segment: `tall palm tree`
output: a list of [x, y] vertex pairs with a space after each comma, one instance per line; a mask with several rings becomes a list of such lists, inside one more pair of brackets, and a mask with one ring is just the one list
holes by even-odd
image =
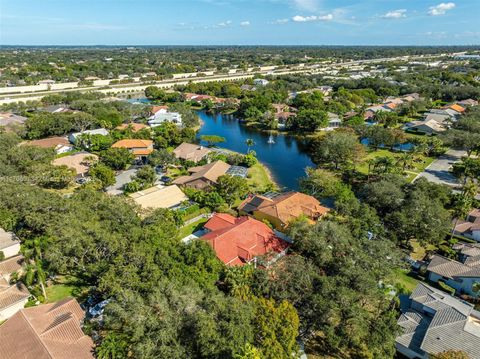
[[46, 237], [37, 237], [35, 238], [26, 240], [24, 243], [24, 256], [27, 263], [27, 270], [26, 274], [25, 279], [27, 286], [31, 285], [35, 282], [41, 287], [42, 293], [46, 301], [47, 297], [45, 287], [46, 279], [46, 275], [43, 266], [43, 260], [42, 249], [44, 246], [47, 239]]
[[250, 138], [247, 138], [245, 142], [247, 146], [247, 154], [251, 152], [250, 148], [254, 146], [255, 144], [254, 140]]

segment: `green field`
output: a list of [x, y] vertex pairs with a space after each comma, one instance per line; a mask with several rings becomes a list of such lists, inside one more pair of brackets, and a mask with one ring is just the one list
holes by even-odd
[[201, 218], [201, 219], [195, 222], [180, 228], [179, 231], [179, 238], [181, 239], [188, 236], [189, 235], [202, 228], [205, 223], [207, 222], [208, 218]]
[[71, 276], [58, 276], [54, 283], [46, 288], [47, 298], [47, 303], [51, 303], [69, 297], [73, 297], [78, 298], [83, 296], [88, 292], [88, 287], [83, 284], [79, 279]]
[[[391, 151], [386, 149], [378, 149], [380, 150], [369, 151], [366, 157], [362, 159], [361, 163], [356, 167], [357, 171], [358, 171], [364, 174], [368, 174], [368, 162], [369, 160], [381, 157], [389, 157], [395, 160], [399, 158], [401, 154], [396, 152]], [[415, 161], [412, 162], [412, 167], [407, 169], [406, 172], [408, 176], [407, 178], [410, 182], [429, 165], [434, 161], [434, 158], [423, 156], [417, 156]]]
[[272, 180], [267, 168], [260, 163], [258, 163], [253, 166], [249, 168], [247, 181], [252, 192], [264, 192], [273, 189], [277, 188], [276, 184]]
[[401, 286], [406, 289], [408, 293], [414, 292], [413, 291], [419, 282], [419, 280], [409, 275], [409, 271], [401, 269], [396, 269], [394, 275], [392, 279], [393, 283]]

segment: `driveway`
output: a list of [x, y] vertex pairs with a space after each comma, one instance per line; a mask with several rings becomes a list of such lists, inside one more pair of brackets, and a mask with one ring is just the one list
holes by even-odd
[[115, 178], [116, 178], [116, 182], [113, 186], [107, 187], [107, 193], [111, 195], [119, 195], [123, 193], [123, 186], [131, 181], [133, 176], [135, 175], [138, 170], [138, 168], [134, 168], [120, 172]]
[[460, 161], [462, 157], [467, 155], [465, 151], [461, 150], [448, 150], [447, 152], [429, 165], [423, 172], [419, 174], [415, 180], [421, 177], [425, 177], [428, 181], [433, 182], [439, 184], [443, 184], [447, 185], [451, 187], [456, 187], [460, 185], [458, 180], [450, 171], [453, 164]]

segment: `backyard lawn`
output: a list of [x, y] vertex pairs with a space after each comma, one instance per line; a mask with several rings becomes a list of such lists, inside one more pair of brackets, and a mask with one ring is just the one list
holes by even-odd
[[252, 192], [264, 192], [273, 189], [277, 187], [275, 183], [272, 180], [267, 168], [260, 163], [258, 163], [253, 166], [249, 168], [248, 174], [247, 181]]
[[392, 279], [393, 283], [399, 285], [407, 290], [408, 293], [412, 293], [413, 291], [416, 287], [419, 281], [419, 280], [409, 275], [409, 271], [401, 269], [396, 269], [394, 275]]
[[179, 238], [182, 239], [188, 236], [196, 231], [201, 229], [203, 226], [208, 220], [208, 218], [202, 218], [190, 224], [180, 228], [179, 231]]
[[[396, 160], [400, 157], [400, 153], [395, 152], [385, 149], [377, 149], [379, 150], [369, 151], [367, 155], [357, 167], [356, 170], [364, 174], [368, 174], [368, 162], [369, 160], [381, 157], [389, 157]], [[422, 172], [429, 165], [434, 161], [434, 158], [423, 156], [417, 156], [418, 161], [413, 161], [412, 166], [405, 171], [408, 175], [408, 180], [413, 181], [418, 174]]]
[[77, 298], [86, 295], [88, 291], [88, 287], [77, 278], [70, 276], [57, 276], [57, 277], [53, 284], [46, 288], [47, 298], [47, 303], [51, 303], [63, 299], [67, 297], [73, 297]]

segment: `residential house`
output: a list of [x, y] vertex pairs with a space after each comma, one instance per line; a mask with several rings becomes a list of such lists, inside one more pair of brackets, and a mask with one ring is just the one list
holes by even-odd
[[69, 141], [73, 144], [77, 143], [76, 142], [77, 137], [81, 136], [82, 135], [99, 135], [106, 136], [109, 134], [108, 130], [107, 130], [103, 128], [98, 128], [100, 129], [88, 130], [87, 130], [80, 132], [73, 133], [69, 135]]
[[457, 101], [456, 103], [461, 106], [465, 108], [466, 107], [478, 106], [479, 104], [480, 103], [476, 100], [472, 99], [465, 99], [467, 100]]
[[0, 352], [2, 357], [7, 358], [38, 359], [94, 359], [93, 351], [94, 345], [93, 340], [82, 332], [82, 325], [85, 315], [77, 301], [71, 297], [58, 302], [22, 309], [0, 326]]
[[4, 127], [7, 130], [13, 130], [24, 125], [24, 124], [27, 120], [27, 118], [22, 116], [19, 116], [9, 112], [0, 112], [0, 127]]
[[282, 231], [294, 220], [302, 215], [309, 219], [311, 222], [315, 222], [329, 211], [329, 208], [322, 206], [318, 200], [313, 197], [300, 192], [292, 192], [283, 193], [271, 193], [264, 195], [258, 195], [250, 196], [240, 204], [238, 208], [241, 214], [249, 214], [261, 221], [266, 220], [272, 224], [276, 229]]
[[[23, 269], [23, 264], [24, 260], [23, 256], [17, 255], [0, 262], [0, 321], [4, 321], [12, 316], [24, 307], [27, 302], [30, 295], [29, 291], [22, 282], [18, 282], [11, 284], [10, 283], [13, 274], [16, 273], [21, 274]], [[2, 338], [1, 334], [0, 338]]]
[[172, 183], [182, 186], [198, 189], [205, 189], [210, 187], [216, 184], [219, 176], [225, 175], [231, 166], [223, 161], [219, 160], [208, 164], [207, 165], [189, 168], [190, 176], [182, 176], [175, 179]]
[[180, 144], [177, 148], [175, 148], [173, 152], [176, 158], [187, 161], [195, 162], [196, 163], [204, 159], [212, 151], [204, 146], [183, 142], [185, 143]]
[[182, 126], [182, 116], [180, 113], [174, 112], [168, 112], [164, 113], [160, 112], [157, 112], [157, 113], [149, 118], [148, 122], [149, 126], [154, 127], [160, 126], [163, 123], [168, 122], [173, 123], [178, 126]]
[[381, 104], [377, 105], [371, 106], [366, 109], [364, 113], [364, 119], [366, 120], [370, 120], [374, 118], [378, 111], [379, 112], [383, 111], [386, 112], [391, 112], [394, 110], [391, 108], [383, 104]]
[[113, 148], [126, 148], [134, 155], [136, 159], [146, 160], [146, 157], [152, 153], [154, 149], [153, 148], [153, 140], [135, 139], [124, 139], [119, 141], [118, 141], [111, 146]]
[[91, 165], [98, 160], [98, 156], [84, 151], [58, 158], [53, 161], [53, 165], [60, 166], [64, 165], [72, 169], [76, 172], [77, 177], [85, 177], [88, 173]]
[[126, 130], [128, 129], [135, 133], [147, 128], [150, 128], [147, 125], [139, 123], [126, 123], [116, 127], [117, 130]]
[[55, 81], [50, 79], [48, 79], [44, 80], [38, 81], [37, 85], [52, 85], [56, 83]]
[[265, 224], [257, 220], [247, 216], [237, 218], [227, 214], [221, 213], [217, 213], [205, 224], [204, 229], [208, 232], [200, 238], [210, 244], [219, 259], [227, 265], [232, 266], [239, 266], [252, 262], [257, 263], [256, 257], [261, 256], [268, 256], [267, 260], [262, 265], [266, 266], [270, 263], [286, 253], [289, 244], [277, 236], [272, 229]]
[[430, 114], [435, 114], [447, 116], [453, 121], [457, 119], [462, 114], [448, 107], [445, 108], [439, 109], [432, 109], [425, 115], [427, 116]]
[[435, 283], [442, 282], [455, 289], [458, 294], [466, 294], [472, 296], [479, 296], [480, 292], [476, 286], [480, 286], [480, 255], [469, 256], [464, 254], [460, 258], [465, 262], [460, 262], [455, 260], [449, 259], [439, 255], [434, 255], [427, 267], [427, 275], [429, 280]]
[[73, 111], [64, 105], [52, 105], [42, 108], [41, 111], [42, 111], [50, 113], [60, 113], [67, 112], [71, 112]]
[[453, 297], [424, 283], [419, 283], [414, 291], [401, 307], [401, 313], [398, 323], [401, 329], [401, 333], [396, 339], [396, 350], [408, 359], [427, 359], [432, 355], [448, 351], [465, 351], [470, 358], [480, 358], [480, 312], [474, 309], [473, 305]]
[[473, 209], [468, 215], [466, 221], [462, 220], [457, 221], [454, 230], [454, 234], [475, 240], [480, 243], [480, 209]]
[[4, 230], [4, 229], [0, 227], [0, 250], [3, 254], [4, 258], [8, 258], [14, 256], [18, 254], [20, 250], [20, 241], [15, 235], [13, 232], [8, 232]]
[[464, 107], [457, 103], [453, 103], [455, 104], [451, 104], [444, 107], [441, 109], [445, 109], [447, 110], [449, 109], [455, 111], [457, 113], [462, 114], [466, 111], [465, 107]]
[[169, 108], [169, 106], [163, 105], [160, 106], [158, 105], [154, 106], [153, 105], [150, 111], [150, 115], [152, 116], [154, 116], [157, 114], [164, 114], [168, 112]]
[[265, 79], [256, 78], [258, 79], [254, 79], [253, 82], [255, 86], [265, 86], [269, 84], [269, 81]]
[[428, 135], [431, 135], [436, 134], [442, 132], [446, 130], [446, 127], [444, 126], [440, 123], [434, 120], [428, 120], [424, 121], [413, 121], [409, 123], [404, 127], [409, 130], [424, 133]]
[[130, 197], [139, 205], [144, 209], [152, 209], [165, 208], [174, 209], [179, 207], [186, 201], [188, 201], [188, 197], [182, 192], [180, 188], [176, 185], [166, 186], [158, 185], [153, 187], [137, 192], [130, 194]]
[[448, 125], [453, 121], [454, 117], [447, 113], [440, 113], [430, 112], [425, 114], [423, 121], [435, 121], [438, 123], [444, 125], [442, 124]]
[[328, 125], [326, 126], [328, 127], [322, 128], [322, 130], [327, 131], [331, 131], [341, 126], [342, 121], [339, 115], [329, 112], [327, 114]]
[[69, 141], [66, 137], [49, 137], [51, 138], [46, 138], [38, 140], [29, 141], [24, 144], [37, 147], [44, 148], [49, 148], [54, 149], [57, 154], [61, 154], [72, 151], [73, 147]]

